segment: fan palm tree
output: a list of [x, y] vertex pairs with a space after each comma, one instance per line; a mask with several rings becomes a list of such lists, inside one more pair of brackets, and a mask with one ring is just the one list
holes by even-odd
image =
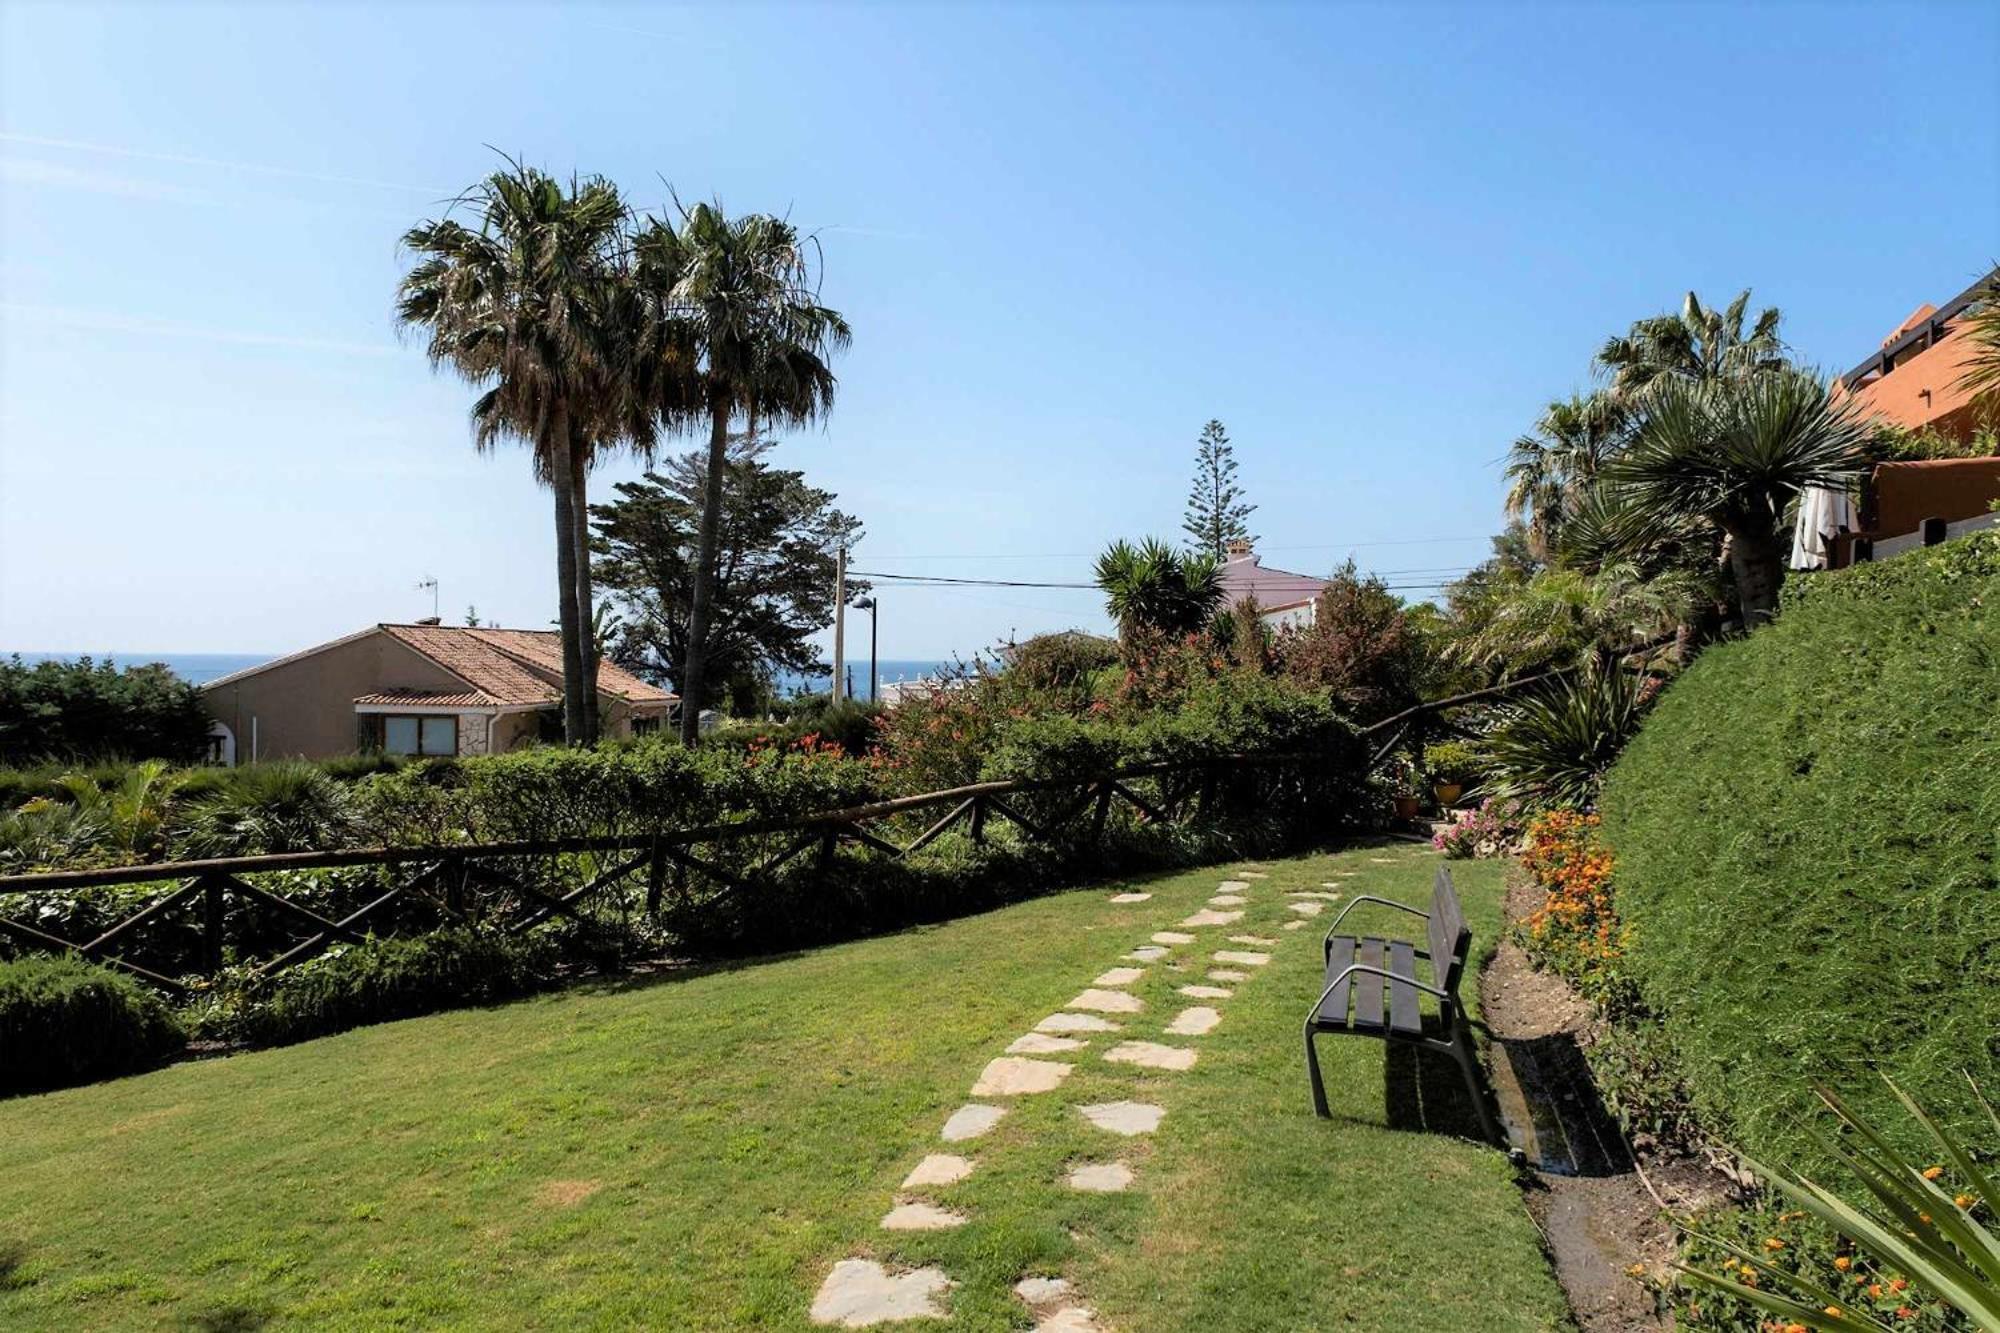
[[1746, 377], [1780, 368], [1788, 364], [1780, 334], [1781, 313], [1776, 307], [1765, 307], [1746, 330], [1750, 290], [1746, 289], [1721, 311], [1703, 304], [1695, 292], [1687, 292], [1680, 314], [1667, 314], [1635, 321], [1626, 335], [1609, 337], [1596, 356], [1597, 365], [1611, 376], [1611, 392], [1624, 402], [1642, 401], [1660, 384], [1674, 382], [1705, 382]]
[[590, 609], [577, 598], [589, 565], [578, 555], [587, 536], [580, 487], [590, 448], [611, 416], [602, 398], [616, 378], [604, 315], [628, 212], [615, 186], [599, 177], [573, 178], [568, 186], [540, 170], [511, 161], [459, 197], [478, 220], [473, 227], [446, 216], [407, 231], [402, 245], [418, 258], [398, 287], [397, 319], [404, 327], [424, 330], [428, 359], [483, 389], [471, 412], [476, 447], [485, 452], [506, 437], [528, 444], [536, 476], [554, 492], [566, 738], [576, 745], [590, 740], [595, 678], [587, 672], [583, 628]]
[[1971, 353], [1956, 386], [1973, 395], [1976, 401], [1992, 415], [2000, 415], [2000, 269], [1996, 269], [1986, 282], [1977, 302], [1966, 310], [1962, 316]]
[[1208, 625], [1221, 599], [1220, 562], [1206, 552], [1183, 553], [1164, 541], [1149, 537], [1136, 545], [1120, 539], [1099, 556], [1095, 568], [1095, 580], [1106, 595], [1108, 609], [1118, 624], [1120, 639], [1129, 644], [1136, 635], [1148, 630], [1172, 636], [1195, 633]]
[[731, 219], [714, 202], [683, 206], [676, 200], [673, 216], [647, 218], [635, 238], [636, 281], [652, 306], [642, 381], [661, 419], [682, 423], [692, 414], [706, 415], [709, 432], [707, 479], [700, 518], [682, 692], [681, 738], [693, 745], [706, 684], [707, 637], [712, 611], [725, 463], [731, 422], [742, 413], [753, 434], [761, 423], [795, 427], [813, 422], [832, 407], [837, 384], [828, 362], [851, 341], [850, 328], [840, 312], [821, 304], [810, 243], [786, 220], [758, 213]]
[[1800, 490], [1813, 486], [1844, 489], [1855, 481], [1866, 463], [1870, 428], [1850, 399], [1835, 399], [1818, 375], [1791, 368], [1742, 379], [1701, 382], [1677, 378], [1657, 384], [1633, 444], [1606, 463], [1602, 476], [1615, 501], [1627, 507], [1634, 523], [1650, 531], [1668, 530], [1693, 520], [1708, 525], [1726, 537], [1727, 557], [1746, 627], [1754, 627], [1773, 616], [1784, 571], [1787, 508]]
[[1631, 415], [1623, 404], [1611, 395], [1601, 393], [1550, 402], [1532, 432], [1515, 439], [1504, 471], [1509, 484], [1504, 506], [1508, 518], [1525, 520], [1535, 552], [1545, 557], [1556, 547], [1559, 530], [1581, 493], [1595, 477], [1605, 459], [1622, 446], [1629, 434]]

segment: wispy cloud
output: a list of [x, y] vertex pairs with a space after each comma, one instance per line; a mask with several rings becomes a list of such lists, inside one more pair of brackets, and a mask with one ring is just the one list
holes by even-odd
[[15, 186], [37, 186], [74, 189], [129, 198], [160, 200], [205, 201], [208, 197], [205, 193], [189, 188], [116, 173], [91, 170], [30, 158], [0, 158], [0, 180]]
[[439, 187], [387, 181], [190, 154], [157, 151], [125, 146], [5, 131], [0, 131], [0, 141], [50, 149], [99, 154], [124, 158], [235, 171], [281, 178], [402, 191], [442, 198], [453, 193]]
[[0, 324], [17, 319], [88, 331], [182, 339], [232, 345], [322, 351], [361, 356], [385, 356], [397, 354], [399, 349], [391, 342], [373, 343], [191, 325], [109, 312], [15, 302], [0, 302]]

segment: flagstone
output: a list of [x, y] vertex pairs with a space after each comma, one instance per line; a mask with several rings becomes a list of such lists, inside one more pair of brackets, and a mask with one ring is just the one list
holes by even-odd
[[894, 1274], [873, 1260], [849, 1259], [836, 1263], [814, 1299], [809, 1316], [814, 1323], [859, 1328], [892, 1321], [945, 1318], [945, 1313], [937, 1301], [955, 1285], [940, 1268], [928, 1267]]
[[1145, 975], [1145, 969], [1134, 967], [1117, 967], [1109, 970], [1095, 978], [1092, 984], [1096, 986], [1123, 986], [1139, 980]]
[[1250, 880], [1256, 880], [1268, 878], [1268, 872], [1256, 870], [1246, 870], [1239, 872], [1242, 878]]
[[1095, 1320], [1094, 1312], [1090, 1307], [1073, 1306], [1062, 1308], [1040, 1320], [1035, 1326], [1035, 1333], [1102, 1333], [1101, 1327]]
[[1080, 1164], [1067, 1174], [1066, 1183], [1073, 1190], [1090, 1193], [1112, 1193], [1125, 1191], [1135, 1179], [1135, 1172], [1122, 1162]]
[[1277, 939], [1244, 934], [1228, 936], [1230, 942], [1268, 947], [1280, 943]]
[[1286, 923], [1282, 928], [1288, 931], [1296, 930], [1304, 928], [1312, 923], [1302, 920], [1294, 920]]
[[1325, 909], [1325, 904], [1317, 901], [1300, 901], [1287, 904], [1288, 910], [1301, 916], [1312, 917], [1321, 914]]
[[1198, 1053], [1191, 1049], [1168, 1046], [1160, 1043], [1140, 1041], [1128, 1041], [1116, 1045], [1106, 1052], [1104, 1058], [1109, 1062], [1133, 1064], [1144, 1067], [1178, 1071], [1191, 1068], [1196, 1061]]
[[1159, 931], [1150, 937], [1155, 944], [1171, 946], [1192, 943], [1196, 937], [1184, 933], [1173, 931]]
[[1248, 881], [1237, 879], [1223, 880], [1218, 888], [1218, 892], [1227, 893], [1240, 893], [1246, 891], [1252, 887]]
[[1197, 1006], [1183, 1010], [1164, 1030], [1168, 1035], [1193, 1036], [1205, 1035], [1219, 1023], [1221, 1015], [1218, 1010], [1211, 1007]]
[[1141, 892], [1127, 892], [1110, 896], [1108, 901], [1115, 904], [1131, 904], [1149, 901], [1153, 894]]
[[1216, 961], [1251, 966], [1263, 966], [1270, 961], [1269, 953], [1246, 951], [1226, 951], [1217, 951], [1213, 956]]
[[1108, 1013], [1137, 1013], [1144, 1007], [1142, 1001], [1127, 992], [1089, 987], [1064, 1006], [1069, 1009], [1091, 1010]]
[[1226, 988], [1207, 985], [1191, 984], [1178, 987], [1178, 993], [1192, 998], [1203, 999], [1226, 999], [1232, 997], [1233, 991]]
[[952, 1229], [963, 1225], [969, 1220], [965, 1215], [924, 1202], [899, 1203], [880, 1222], [882, 1229], [894, 1231], [926, 1231]]
[[1165, 1114], [1165, 1109], [1157, 1105], [1124, 1101], [1078, 1107], [1079, 1112], [1096, 1127], [1125, 1136], [1149, 1134], [1157, 1129]]
[[912, 1189], [928, 1186], [947, 1186], [963, 1180], [971, 1174], [974, 1168], [972, 1162], [964, 1157], [948, 1154], [929, 1154], [909, 1174], [902, 1183], [902, 1189]]
[[943, 1127], [940, 1137], [949, 1142], [957, 1142], [981, 1136], [990, 1131], [1006, 1113], [1006, 1108], [975, 1104], [968, 1104], [952, 1114]]
[[1009, 1055], [1037, 1055], [1062, 1053], [1085, 1048], [1088, 1043], [1082, 1040], [1048, 1035], [1038, 1032], [1031, 1032], [1018, 1038], [1005, 1049]]
[[1036, 1030], [1043, 1033], [1088, 1032], [1115, 1032], [1120, 1030], [1119, 1025], [1091, 1014], [1064, 1012], [1049, 1016], [1036, 1025]]
[[1344, 897], [1343, 893], [1312, 890], [1287, 891], [1286, 896], [1293, 898], [1318, 900], [1328, 902], [1340, 901]]
[[1371, 857], [1367, 859], [1373, 864], [1397, 864], [1396, 858], [1384, 857]]
[[1238, 983], [1248, 980], [1250, 975], [1239, 970], [1227, 969], [1212, 969], [1207, 973], [1209, 980], [1232, 983]]
[[1167, 948], [1153, 945], [1145, 945], [1134, 949], [1124, 957], [1140, 961], [1155, 961], [1166, 956], [1171, 951]]
[[1213, 907], [1237, 907], [1245, 905], [1248, 899], [1238, 894], [1219, 894], [1209, 899], [1207, 905]]
[[1071, 1065], [1059, 1062], [1011, 1056], [1003, 1056], [991, 1060], [971, 1089], [972, 1097], [1024, 1095], [1051, 1091], [1057, 1088], [1073, 1069]]
[[1210, 909], [1203, 909], [1184, 919], [1178, 924], [1185, 927], [1223, 926], [1235, 923], [1245, 915], [1241, 910], [1222, 911]]
[[1036, 1308], [1055, 1304], [1067, 1295], [1070, 1289], [1070, 1283], [1061, 1277], [1027, 1277], [1016, 1283], [1013, 1289], [1015, 1294], [1028, 1305]]

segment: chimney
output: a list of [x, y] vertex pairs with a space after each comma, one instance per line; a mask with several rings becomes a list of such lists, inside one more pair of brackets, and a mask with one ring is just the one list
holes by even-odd
[[1230, 560], [1253, 559], [1251, 540], [1243, 538], [1236, 538], [1228, 542], [1226, 548], [1227, 554]]
[[418, 619], [415, 624], [422, 626], [437, 626], [441, 625], [441, 617], [437, 616], [432, 616]]

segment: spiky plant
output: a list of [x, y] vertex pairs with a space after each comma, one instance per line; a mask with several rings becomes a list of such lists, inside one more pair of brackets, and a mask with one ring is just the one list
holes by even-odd
[[1121, 639], [1128, 642], [1137, 634], [1147, 630], [1173, 636], [1196, 633], [1208, 625], [1221, 599], [1220, 564], [1206, 553], [1183, 553], [1162, 540], [1149, 537], [1136, 544], [1120, 539], [1099, 556], [1095, 568], [1095, 580], [1106, 595], [1108, 610], [1118, 625]]
[[1627, 671], [1614, 660], [1598, 656], [1581, 672], [1543, 685], [1509, 708], [1502, 721], [1488, 734], [1484, 747], [1493, 769], [1485, 790], [1496, 796], [1519, 799], [1540, 807], [1593, 807], [1605, 774], [1635, 730], [1652, 693], [1648, 676]]

